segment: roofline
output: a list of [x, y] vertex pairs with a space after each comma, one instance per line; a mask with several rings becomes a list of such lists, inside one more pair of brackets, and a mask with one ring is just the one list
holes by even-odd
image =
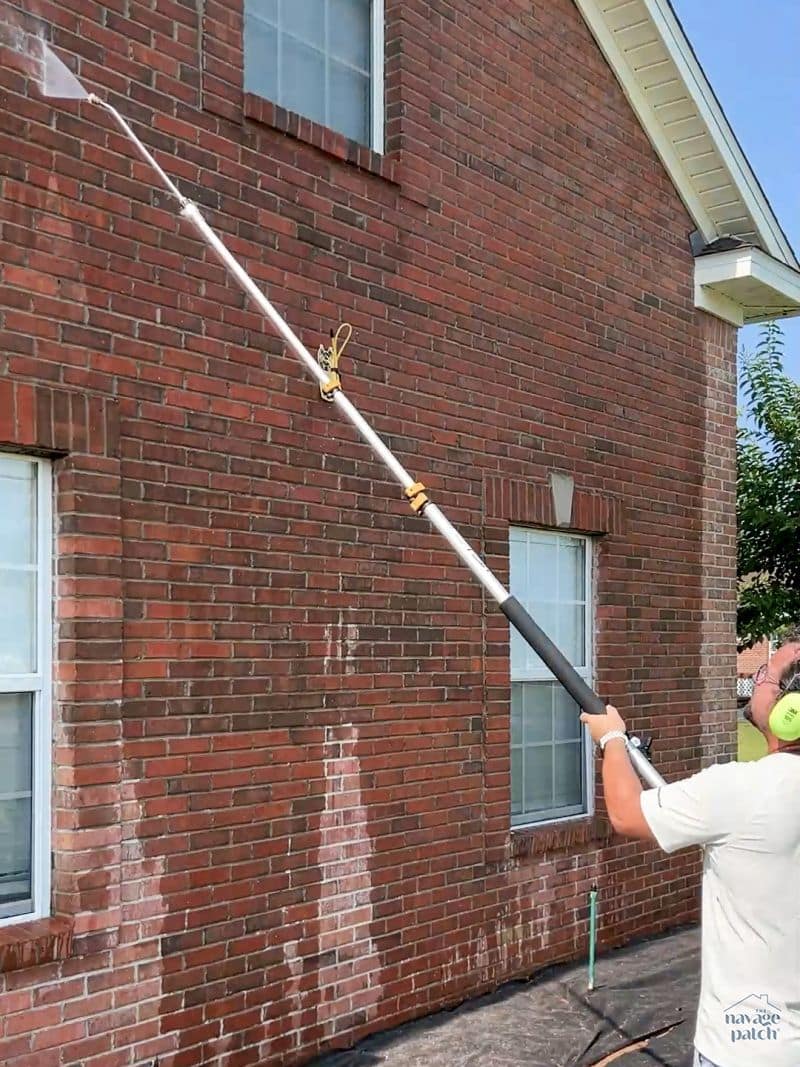
[[[760, 181], [754, 171], [714, 89], [706, 75], [698, 56], [673, 5], [672, 0], [645, 0], [648, 6], [658, 10], [665, 26], [672, 23], [672, 36], [676, 50], [680, 51], [687, 69], [692, 70], [699, 90], [719, 130], [720, 135], [728, 146], [739, 168], [742, 183], [763, 217], [764, 224], [773, 235], [783, 254], [780, 258], [796, 268], [800, 266], [787, 236], [776, 215]], [[757, 214], [753, 212], [756, 223], [760, 221]], [[734, 178], [739, 176], [734, 172]]]
[[[677, 73], [716, 152], [765, 252], [796, 270], [800, 267], [789, 242], [735, 135], [669, 0], [639, 0]], [[659, 121], [643, 87], [625, 57], [607, 20], [608, 11], [601, 6], [601, 0], [574, 0], [605, 56], [693, 219], [708, 243], [724, 234], [701, 202], [699, 192], [666, 131]]]

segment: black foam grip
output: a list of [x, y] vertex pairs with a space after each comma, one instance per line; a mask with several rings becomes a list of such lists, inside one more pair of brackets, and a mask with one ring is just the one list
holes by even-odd
[[513, 595], [501, 604], [501, 609], [510, 622], [542, 660], [581, 708], [592, 714], [601, 714], [605, 712], [605, 704], [593, 691], [580, 676], [562, 653], [538, 625], [519, 601]]

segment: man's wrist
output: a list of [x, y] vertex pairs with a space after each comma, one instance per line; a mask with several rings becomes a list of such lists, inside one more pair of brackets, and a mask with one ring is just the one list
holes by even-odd
[[628, 745], [628, 740], [626, 734], [621, 730], [611, 730], [602, 736], [598, 742], [598, 747], [602, 753], [605, 749], [606, 745], [615, 741], [621, 741], [626, 749]]

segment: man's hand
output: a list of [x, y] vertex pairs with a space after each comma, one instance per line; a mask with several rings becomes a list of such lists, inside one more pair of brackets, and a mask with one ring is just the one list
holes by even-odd
[[596, 744], [607, 733], [614, 730], [626, 731], [626, 724], [615, 707], [607, 704], [605, 715], [582, 713], [580, 719], [589, 729], [592, 739]]

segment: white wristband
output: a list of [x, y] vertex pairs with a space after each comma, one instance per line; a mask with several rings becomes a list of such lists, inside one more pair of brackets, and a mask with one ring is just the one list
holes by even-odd
[[602, 752], [609, 741], [617, 738], [623, 740], [627, 749], [628, 740], [626, 735], [623, 731], [617, 730], [612, 730], [601, 737], [598, 742], [599, 747]]

